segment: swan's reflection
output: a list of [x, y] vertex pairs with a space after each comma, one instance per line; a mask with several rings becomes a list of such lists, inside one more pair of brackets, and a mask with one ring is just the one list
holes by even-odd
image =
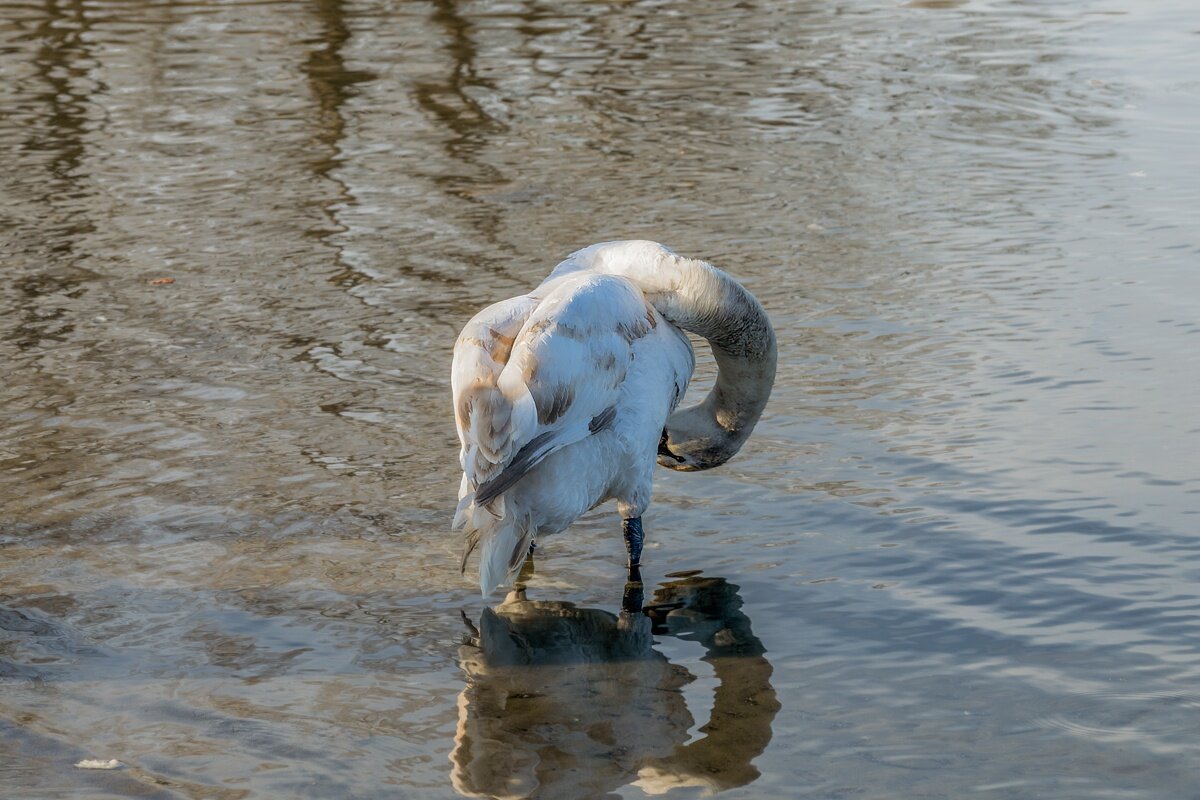
[[[779, 707], [770, 680], [772, 669], [741, 608], [738, 587], [722, 579], [693, 576], [661, 584], [644, 612], [625, 612], [618, 615], [565, 602], [528, 600], [520, 587], [495, 609], [485, 609], [472, 641], [460, 650], [468, 685], [459, 697], [459, 719], [451, 761], [453, 786], [463, 796], [498, 798], [578, 798], [602, 796], [630, 783], [654, 795], [680, 786], [700, 787], [711, 793], [751, 783], [760, 773], [750, 762], [765, 750], [771, 736], [771, 723]], [[700, 643], [718, 681], [709, 718], [696, 741], [686, 741], [694, 723], [681, 690], [696, 677], [655, 650], [653, 636], [671, 636]], [[640, 608], [640, 599], [627, 593], [625, 608]]]

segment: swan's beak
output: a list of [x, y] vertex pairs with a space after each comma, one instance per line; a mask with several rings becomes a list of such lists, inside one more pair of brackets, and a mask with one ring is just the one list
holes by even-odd
[[687, 459], [677, 455], [669, 449], [668, 431], [664, 428], [659, 442], [657, 451], [658, 455], [678, 462], [683, 462]]

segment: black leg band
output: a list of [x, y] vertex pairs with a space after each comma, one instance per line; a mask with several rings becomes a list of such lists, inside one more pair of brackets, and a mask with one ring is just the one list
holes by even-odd
[[631, 570], [640, 565], [642, 551], [644, 539], [644, 534], [640, 517], [623, 520], [623, 533], [628, 555], [628, 565]]

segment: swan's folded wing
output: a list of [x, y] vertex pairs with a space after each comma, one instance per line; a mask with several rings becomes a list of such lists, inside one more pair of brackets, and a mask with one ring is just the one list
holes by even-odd
[[460, 462], [472, 490], [490, 470], [487, 466], [505, 462], [512, 453], [510, 425], [512, 406], [496, 385], [508, 361], [516, 338], [539, 302], [533, 297], [521, 296], [497, 303], [484, 309], [468, 322], [455, 343], [451, 379], [456, 425], [460, 441]]
[[501, 495], [550, 453], [610, 427], [615, 420], [617, 401], [630, 364], [632, 343], [655, 327], [655, 316], [638, 289], [622, 278], [588, 274], [567, 277], [547, 293], [517, 335], [506, 363], [495, 384], [495, 394], [477, 393], [476, 408], [486, 406], [489, 417], [480, 423], [471, 417], [467, 438], [477, 449], [464, 452], [464, 472], [476, 490], [475, 503], [485, 505]]

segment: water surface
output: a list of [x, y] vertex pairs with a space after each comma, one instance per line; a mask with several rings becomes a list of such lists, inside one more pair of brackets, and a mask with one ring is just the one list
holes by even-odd
[[[0, 779], [5, 797], [683, 797], [1177, 798], [1194, 795], [1200, 721], [1200, 147], [1200, 14], [1185, 0], [768, 3], [662, 2], [12, 2], [0, 0]], [[525, 291], [573, 248], [609, 238], [651, 238], [731, 270], [764, 301], [780, 336], [780, 373], [770, 407], [746, 450], [723, 469], [698, 475], [662, 472], [647, 522], [645, 615], [621, 614], [623, 548], [614, 512], [603, 508], [543, 545], [524, 592], [491, 611], [457, 569], [460, 541], [447, 531], [458, 483], [447, 371], [456, 330], [482, 305]], [[75, 771], [79, 758], [120, 758], [119, 772]]]

